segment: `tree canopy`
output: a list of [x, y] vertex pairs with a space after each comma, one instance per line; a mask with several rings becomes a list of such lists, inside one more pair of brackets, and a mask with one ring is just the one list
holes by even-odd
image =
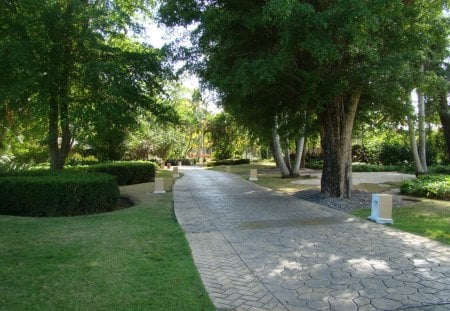
[[282, 0], [260, 1], [219, 1], [170, 0], [163, 3], [160, 11], [163, 21], [168, 25], [187, 25], [193, 23], [199, 25], [193, 35], [193, 46], [187, 55], [195, 60], [194, 67], [206, 84], [218, 90], [225, 110], [233, 114], [251, 128], [262, 129], [269, 133], [276, 115], [287, 115], [291, 127], [306, 113], [309, 119], [316, 117], [321, 126], [322, 142], [325, 163], [322, 178], [322, 193], [332, 196], [351, 196], [351, 141], [353, 125], [357, 110], [382, 110], [386, 113], [396, 114], [406, 111], [405, 102], [421, 74], [420, 67], [426, 53], [433, 49], [435, 42], [447, 42], [445, 35], [435, 30], [442, 26], [442, 10], [448, 1], [354, 0], [320, 1], [298, 1]]
[[160, 117], [170, 117], [170, 112], [158, 99], [158, 95], [162, 90], [162, 83], [168, 76], [162, 65], [164, 54], [148, 45], [134, 41], [127, 35], [130, 31], [139, 32], [139, 26], [134, 21], [134, 16], [139, 12], [148, 13], [153, 1], [141, 0], [122, 0], [100, 1], [76, 0], [47, 0], [43, 1], [26, 0], [22, 1], [1, 1], [0, 8], [2, 14], [0, 20], [0, 107], [4, 114], [2, 123], [24, 122], [26, 116], [33, 119], [40, 118], [48, 122], [47, 135], [51, 166], [54, 169], [61, 169], [76, 137], [82, 134], [94, 140], [99, 137], [106, 144], [105, 148], [113, 150], [117, 147], [117, 143], [108, 140], [120, 139], [123, 132], [134, 124], [134, 115], [141, 110], [148, 110]]

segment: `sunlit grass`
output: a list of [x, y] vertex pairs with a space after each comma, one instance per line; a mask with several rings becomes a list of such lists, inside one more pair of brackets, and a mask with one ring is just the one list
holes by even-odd
[[[417, 234], [439, 241], [450, 244], [450, 204], [444, 201], [428, 200], [424, 200], [424, 201], [410, 206], [393, 209], [393, 217], [394, 223], [392, 227], [405, 231]], [[367, 218], [371, 213], [370, 209], [363, 209], [352, 212], [351, 214], [362, 218]]]
[[[43, 218], [0, 216], [0, 310], [215, 310], [204, 289], [192, 260], [190, 250], [184, 235], [173, 214], [172, 197], [170, 193], [155, 195], [149, 193], [145, 203], [137, 206], [109, 213], [75, 217]], [[157, 174], [168, 178], [169, 188], [171, 171]]]
[[[244, 178], [248, 179], [250, 176], [250, 169], [258, 169], [258, 181], [255, 181], [255, 183], [281, 192], [292, 194], [299, 191], [309, 189], [315, 189], [318, 187], [315, 185], [311, 185], [299, 184], [293, 183], [297, 180], [305, 179], [305, 177], [293, 178], [282, 178], [279, 171], [274, 163], [275, 162], [259, 162], [253, 162], [249, 164], [230, 166], [231, 173], [239, 175]], [[217, 167], [208, 168], [211, 169], [225, 172], [227, 167], [223, 166], [217, 166]]]

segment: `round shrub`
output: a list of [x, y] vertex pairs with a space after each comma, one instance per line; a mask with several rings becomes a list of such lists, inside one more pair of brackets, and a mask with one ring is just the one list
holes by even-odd
[[119, 194], [118, 186], [115, 177], [110, 175], [97, 173], [65, 172], [51, 173], [52, 172], [42, 173], [20, 174], [13, 176], [8, 176], [0, 177], [0, 213], [4, 214], [26, 216], [69, 216], [95, 213], [114, 210], [116, 207]]
[[115, 176], [119, 185], [128, 185], [154, 181], [156, 172], [156, 165], [151, 162], [134, 162], [129, 161], [125, 162], [115, 162], [105, 163], [83, 167], [77, 167], [76, 170], [81, 170], [87, 172], [96, 172], [109, 174]]

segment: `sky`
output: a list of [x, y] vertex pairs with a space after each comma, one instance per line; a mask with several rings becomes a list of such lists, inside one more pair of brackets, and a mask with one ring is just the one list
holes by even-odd
[[[182, 37], [188, 31], [182, 27], [173, 29], [169, 29], [150, 20], [141, 21], [141, 22], [145, 29], [144, 33], [140, 36], [144, 42], [151, 44], [154, 48], [161, 48], [165, 44]], [[216, 113], [222, 110], [216, 106], [215, 101], [216, 95], [212, 91], [202, 90], [202, 97], [208, 111]], [[195, 89], [200, 89], [199, 79], [194, 75], [186, 74], [181, 79], [183, 86], [185, 86], [190, 93]], [[175, 69], [181, 68], [183, 64], [181, 62], [175, 65]], [[183, 41], [188, 45], [191, 43], [188, 41]]]

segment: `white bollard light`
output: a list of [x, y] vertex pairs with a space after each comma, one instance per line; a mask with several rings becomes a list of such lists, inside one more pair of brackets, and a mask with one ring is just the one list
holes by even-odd
[[155, 188], [153, 193], [158, 194], [165, 193], [166, 191], [164, 189], [164, 179], [162, 178], [155, 178]]
[[176, 178], [180, 177], [179, 170], [178, 171], [178, 166], [174, 166], [173, 169], [173, 177]]
[[392, 213], [392, 195], [386, 194], [372, 194], [371, 216], [369, 216], [369, 220], [382, 224], [393, 224]]
[[257, 173], [257, 169], [251, 169], [250, 172], [250, 176], [249, 180], [252, 181], [256, 181], [258, 180]]

